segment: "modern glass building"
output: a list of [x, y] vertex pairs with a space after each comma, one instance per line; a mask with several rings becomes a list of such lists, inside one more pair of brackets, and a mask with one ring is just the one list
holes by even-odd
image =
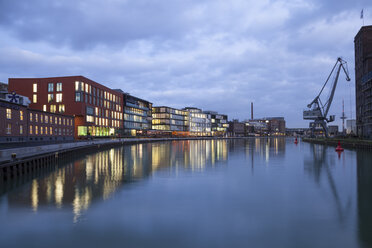
[[148, 131], [152, 129], [152, 103], [148, 101], [139, 98], [131, 95], [120, 90], [115, 90], [122, 93], [123, 97], [123, 110], [124, 114], [123, 127], [123, 136], [139, 136], [146, 135]]
[[203, 113], [201, 109], [196, 108], [192, 107], [187, 107], [182, 110], [185, 110], [189, 112], [189, 131], [191, 136], [211, 136], [211, 115], [206, 113]]
[[189, 112], [185, 110], [181, 110], [169, 107], [163, 106], [157, 107], [152, 107], [152, 129], [171, 133], [175, 135], [188, 135], [189, 127]]
[[204, 111], [204, 113], [210, 115], [211, 121], [211, 128], [212, 136], [225, 136], [227, 132], [228, 126], [229, 128], [228, 120], [228, 116], [223, 114], [218, 114], [217, 112], [213, 111]]

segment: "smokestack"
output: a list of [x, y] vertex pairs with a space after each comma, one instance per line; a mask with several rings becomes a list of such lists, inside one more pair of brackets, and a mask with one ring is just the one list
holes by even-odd
[[252, 121], [254, 117], [253, 116], [253, 102], [251, 102], [251, 119]]

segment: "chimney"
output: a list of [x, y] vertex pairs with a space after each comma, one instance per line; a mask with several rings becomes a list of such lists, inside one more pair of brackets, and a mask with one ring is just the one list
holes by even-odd
[[252, 121], [254, 117], [253, 116], [253, 102], [251, 102], [251, 119]]

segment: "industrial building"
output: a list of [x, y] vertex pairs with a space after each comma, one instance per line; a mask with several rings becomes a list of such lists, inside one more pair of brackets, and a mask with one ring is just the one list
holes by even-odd
[[372, 56], [371, 58], [372, 50], [372, 26], [363, 26], [360, 30], [355, 37], [354, 41], [355, 49], [355, 78], [356, 100], [356, 129], [358, 137], [372, 138]]

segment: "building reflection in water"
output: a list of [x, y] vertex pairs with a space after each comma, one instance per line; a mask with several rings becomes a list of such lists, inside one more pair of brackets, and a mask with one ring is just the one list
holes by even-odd
[[84, 211], [96, 200], [106, 200], [116, 191], [127, 183], [137, 181], [147, 177], [157, 171], [176, 172], [180, 169], [192, 171], [202, 171], [209, 166], [213, 167], [217, 163], [221, 161], [226, 161], [228, 157], [228, 150], [227, 145], [228, 141], [224, 140], [193, 140], [191, 141], [181, 141], [150, 143], [131, 145], [121, 147], [86, 155], [82, 158], [78, 159], [73, 159], [69, 162], [59, 165], [55, 171], [33, 180], [28, 184], [17, 188], [13, 191], [6, 193], [7, 201], [10, 206], [28, 206], [35, 212], [44, 207], [48, 207], [53, 206], [58, 209], [72, 209], [74, 223], [78, 221]]
[[362, 243], [365, 247], [372, 247], [372, 184], [372, 155], [370, 151], [366, 151], [358, 150], [357, 153], [357, 191], [358, 213], [358, 219], [359, 233], [360, 239]]

